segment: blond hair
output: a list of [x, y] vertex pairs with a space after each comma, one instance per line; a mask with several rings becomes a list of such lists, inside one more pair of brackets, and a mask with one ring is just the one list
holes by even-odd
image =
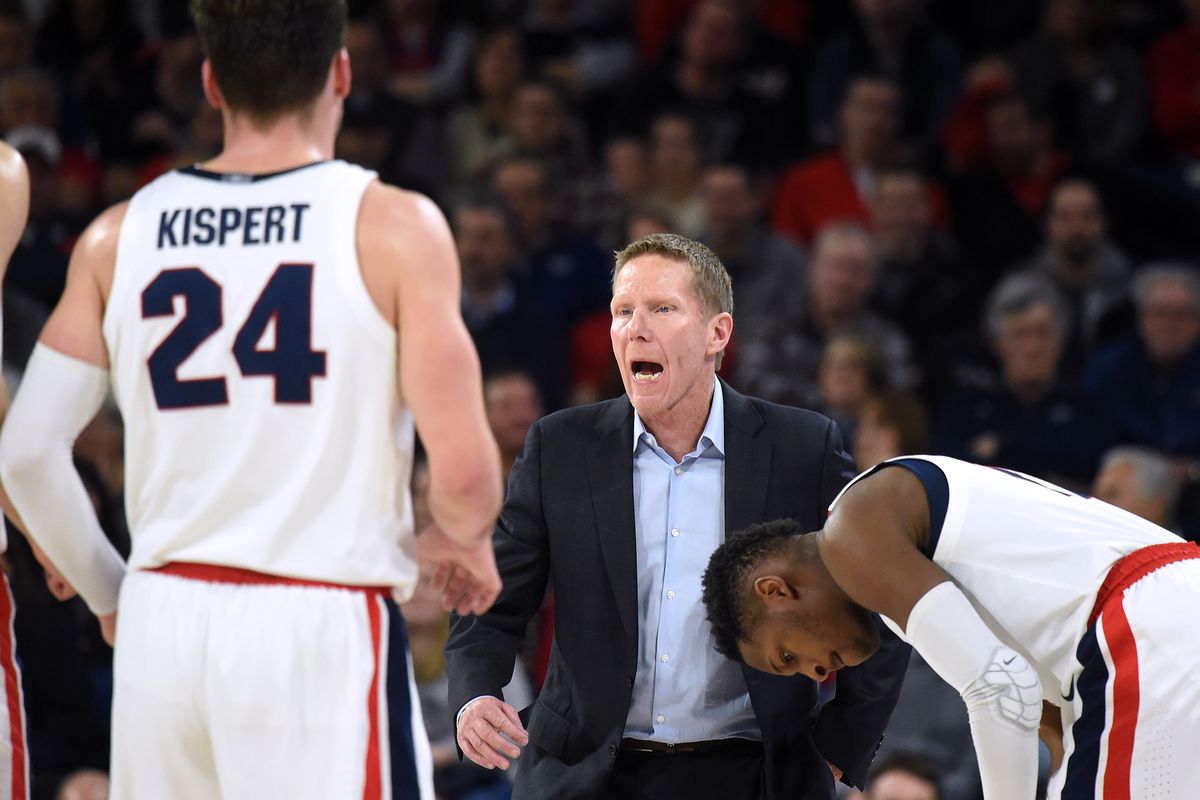
[[733, 296], [730, 276], [720, 260], [713, 251], [701, 243], [673, 233], [654, 233], [634, 241], [617, 253], [612, 279], [613, 287], [622, 268], [632, 259], [645, 255], [658, 255], [685, 263], [689, 266], [693, 281], [693, 287], [705, 311], [711, 315], [733, 312]]
[[[691, 274], [693, 288], [704, 312], [711, 317], [721, 313], [733, 313], [733, 295], [730, 275], [714, 252], [704, 244], [680, 235], [671, 233], [654, 233], [641, 238], [629, 244], [615, 255], [615, 264], [612, 277], [612, 284], [614, 288], [619, 273], [630, 260], [645, 255], [658, 255], [687, 264]], [[716, 368], [721, 368], [724, 352], [716, 354]]]

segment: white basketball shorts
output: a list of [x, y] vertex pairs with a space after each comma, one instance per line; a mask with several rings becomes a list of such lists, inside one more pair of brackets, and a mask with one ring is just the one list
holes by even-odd
[[156, 571], [135, 571], [126, 578], [120, 597], [114, 669], [113, 734], [110, 796], [116, 800], [261, 800], [271, 798], [326, 800], [433, 800], [431, 759], [413, 679], [404, 624], [396, 606], [383, 590], [316, 584], [209, 565], [173, 564]]

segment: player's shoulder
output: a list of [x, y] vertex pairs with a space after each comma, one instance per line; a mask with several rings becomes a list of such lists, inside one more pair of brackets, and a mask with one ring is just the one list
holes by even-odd
[[360, 230], [367, 232], [377, 231], [381, 236], [389, 236], [398, 230], [410, 232], [424, 231], [430, 233], [436, 232], [445, 226], [445, 218], [438, 206], [426, 195], [374, 180], [367, 187], [363, 195], [360, 207]]
[[77, 241], [74, 252], [76, 256], [92, 257], [115, 256], [122, 226], [129, 207], [128, 201], [123, 201], [110, 207], [97, 216], [85, 229]]
[[21, 182], [28, 184], [28, 172], [24, 160], [19, 151], [6, 143], [0, 140], [0, 180], [7, 186]]

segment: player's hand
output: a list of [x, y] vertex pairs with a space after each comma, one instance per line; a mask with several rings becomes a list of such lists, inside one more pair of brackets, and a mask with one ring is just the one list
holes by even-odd
[[30, 537], [28, 541], [36, 559], [43, 569], [47, 587], [53, 597], [60, 601], [67, 601], [76, 595], [76, 591], [62, 575], [41, 549]]
[[840, 781], [843, 776], [843, 771], [831, 762], [827, 760], [825, 761], [833, 774], [835, 783]]
[[98, 618], [100, 624], [102, 636], [105, 642], [111, 647], [115, 647], [117, 616], [117, 612], [105, 615], [100, 615]]
[[499, 595], [501, 584], [490, 537], [473, 546], [460, 545], [447, 537], [440, 529], [432, 525], [417, 536], [418, 558], [423, 571], [428, 575], [431, 588], [441, 595], [442, 607], [446, 610], [455, 609], [460, 615], [481, 614], [487, 611]]
[[467, 705], [458, 722], [457, 741], [464, 754], [473, 762], [488, 769], [498, 768], [503, 770], [509, 767], [512, 759], [519, 757], [522, 747], [528, 744], [528, 735], [521, 723], [517, 711], [511, 705], [491, 696], [476, 699]]

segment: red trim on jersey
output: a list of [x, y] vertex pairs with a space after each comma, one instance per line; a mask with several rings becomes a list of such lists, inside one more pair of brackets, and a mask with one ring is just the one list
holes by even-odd
[[377, 598], [367, 595], [366, 600], [374, 659], [374, 668], [367, 701], [368, 720], [369, 724], [365, 768], [364, 800], [379, 800], [383, 797], [380, 749], [379, 706], [379, 677], [382, 659], [381, 645], [382, 637], [382, 615]]
[[1139, 675], [1136, 643], [1121, 601], [1107, 607], [1101, 621], [1114, 669], [1112, 681], [1112, 723], [1108, 732], [1107, 757], [1104, 775], [1102, 797], [1106, 800], [1131, 800], [1131, 765], [1139, 706]]
[[1115, 601], [1119, 604], [1120, 598], [1128, 588], [1145, 576], [1169, 564], [1185, 560], [1200, 559], [1200, 546], [1193, 542], [1173, 542], [1146, 546], [1134, 551], [1117, 561], [1110, 569], [1098, 592], [1088, 623], [1089, 627], [1094, 624], [1109, 603]]
[[15, 658], [13, 628], [14, 606], [7, 578], [0, 572], [0, 578], [3, 582], [3, 589], [0, 593], [0, 666], [4, 674], [4, 691], [9, 723], [8, 733], [12, 750], [11, 777], [11, 797], [15, 800], [23, 800], [28, 797], [27, 790], [28, 785], [26, 747], [24, 736], [25, 726], [19, 673]]
[[147, 571], [207, 582], [246, 585], [270, 585], [293, 586], [361, 591], [374, 595], [391, 596], [389, 587], [354, 585], [278, 576], [246, 569], [218, 565], [189, 562], [170, 562], [161, 566]]

